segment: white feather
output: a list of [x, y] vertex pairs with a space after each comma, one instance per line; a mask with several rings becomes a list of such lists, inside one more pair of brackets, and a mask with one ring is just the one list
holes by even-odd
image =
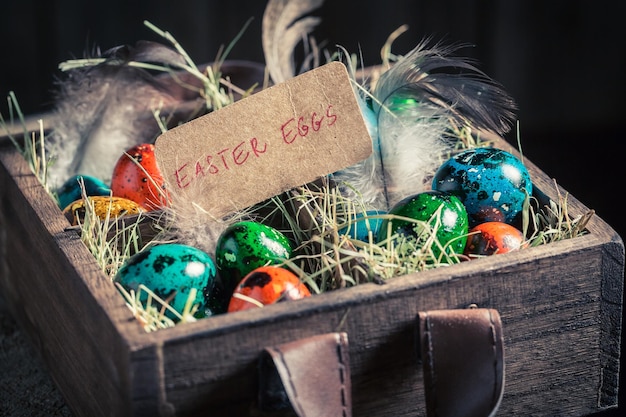
[[195, 247], [205, 252], [210, 255], [215, 259], [215, 249], [217, 240], [223, 231], [230, 223], [228, 220], [215, 218], [196, 204], [193, 203], [193, 199], [183, 196], [172, 200], [170, 205], [163, 208], [162, 212], [165, 220], [165, 229], [158, 235], [158, 239], [164, 241], [173, 241]]
[[202, 105], [200, 100], [196, 101], [184, 87], [161, 74], [153, 75], [142, 69], [126, 65], [128, 61], [143, 62], [154, 62], [175, 67], [183, 62], [180, 55], [171, 49], [157, 43], [139, 41], [135, 47], [126, 46], [114, 48], [95, 58], [104, 58], [104, 62], [97, 65], [71, 70], [64, 79], [57, 81], [58, 89], [53, 112], [56, 123], [47, 145], [49, 154], [56, 160], [49, 170], [49, 180], [52, 187], [58, 187], [68, 178], [76, 174], [93, 175], [109, 184], [116, 161], [132, 146], [142, 143], [151, 143], [161, 131], [153, 112], [162, 108], [162, 117], [171, 117], [171, 125], [185, 119]]
[[422, 42], [381, 75], [372, 91], [370, 105], [363, 105], [366, 99], [359, 89], [355, 90], [362, 104], [363, 115], [373, 140], [373, 154], [366, 160], [335, 173], [333, 177], [347, 195], [362, 199], [365, 204], [379, 210], [387, 210], [403, 198], [431, 188], [429, 181], [441, 162], [444, 155], [451, 150], [454, 143], [449, 137], [453, 126], [465, 125], [498, 133], [506, 132], [515, 107], [513, 102], [503, 89], [466, 60], [448, 56], [456, 48], [437, 45], [429, 48], [426, 42]]

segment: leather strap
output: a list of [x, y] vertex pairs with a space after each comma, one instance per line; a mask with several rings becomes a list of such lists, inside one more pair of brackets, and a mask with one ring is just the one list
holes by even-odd
[[[463, 309], [426, 311], [418, 313], [419, 354], [423, 367], [427, 417], [482, 417], [493, 416], [498, 409], [504, 388], [504, 357], [502, 327], [499, 313], [493, 309]], [[259, 409], [264, 412], [283, 412], [300, 417], [352, 417], [352, 405], [348, 342], [347, 333], [330, 333], [310, 337], [264, 349], [259, 360], [260, 381], [259, 388]]]
[[420, 356], [423, 366], [427, 417], [484, 417], [494, 415], [498, 408], [502, 397], [504, 385], [504, 361], [502, 328], [499, 313], [492, 309], [468, 308], [464, 309], [418, 312], [419, 340]]
[[261, 356], [259, 366], [260, 377], [259, 394], [259, 408], [265, 412], [272, 412], [291, 409], [299, 417], [352, 417], [350, 368], [349, 363], [348, 340], [346, 333], [330, 333], [310, 337], [277, 346], [265, 348]]

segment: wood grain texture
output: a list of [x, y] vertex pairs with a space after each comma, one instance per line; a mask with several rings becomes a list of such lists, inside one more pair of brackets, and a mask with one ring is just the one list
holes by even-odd
[[[0, 289], [20, 324], [29, 334], [74, 413], [81, 416], [128, 415], [197, 416], [255, 415], [257, 361], [262, 348], [322, 333], [341, 331], [349, 333], [354, 415], [424, 416], [423, 381], [417, 356], [415, 320], [420, 310], [464, 308], [471, 304], [499, 310], [503, 325], [506, 366], [505, 392], [499, 415], [580, 416], [617, 405], [621, 318], [623, 295], [624, 246], [620, 237], [597, 215], [588, 223], [588, 235], [547, 245], [396, 278], [383, 285], [366, 284], [268, 308], [225, 315], [146, 335], [132, 318], [121, 297], [95, 263], [52, 200], [45, 193], [20, 156], [6, 142], [0, 145], [0, 179], [2, 203], [0, 214], [2, 271]], [[534, 184], [550, 197], [556, 198], [555, 184], [526, 159]], [[570, 214], [579, 215], [588, 209], [569, 195]], [[511, 149], [501, 140], [497, 146]]]
[[129, 332], [140, 330], [109, 281], [99, 270], [92, 257], [76, 233], [63, 230], [69, 225], [54, 202], [44, 191], [19, 154], [6, 141], [0, 149], [2, 196], [2, 256], [3, 268], [1, 288], [14, 317], [29, 335], [74, 412], [80, 415], [108, 415], [108, 409], [124, 409], [128, 401], [127, 394], [129, 383], [129, 360], [125, 338]]

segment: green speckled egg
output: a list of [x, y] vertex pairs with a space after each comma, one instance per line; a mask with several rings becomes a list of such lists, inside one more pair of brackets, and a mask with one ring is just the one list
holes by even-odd
[[[400, 201], [389, 210], [389, 214], [412, 219], [427, 223], [433, 227], [437, 227], [436, 237], [438, 242], [445, 248], [448, 254], [462, 254], [467, 240], [468, 226], [468, 216], [465, 208], [459, 199], [453, 195], [437, 191], [426, 191], [408, 197]], [[395, 218], [383, 220], [377, 235], [377, 241], [382, 242], [394, 234], [417, 237], [419, 232], [416, 228], [416, 222]], [[434, 257], [439, 257], [441, 252], [436, 245], [432, 245]]]
[[221, 233], [216, 244], [216, 262], [219, 273], [223, 280], [227, 292], [232, 293], [235, 287], [248, 273], [257, 268], [265, 265], [278, 263], [291, 257], [292, 253], [291, 245], [287, 237], [275, 228], [253, 221], [241, 221], [231, 225]]
[[[209, 255], [194, 247], [181, 244], [163, 244], [149, 247], [130, 257], [117, 272], [115, 279], [127, 290], [131, 289], [137, 292], [140, 285], [144, 285], [161, 298], [169, 301], [170, 306], [182, 313], [192, 288], [198, 290], [193, 304], [200, 304], [196, 317], [203, 317], [225, 312], [227, 300], [222, 299], [221, 283], [217, 277], [215, 264]], [[144, 303], [149, 296], [143, 291], [141, 299]], [[174, 314], [167, 313], [168, 317], [174, 319]]]

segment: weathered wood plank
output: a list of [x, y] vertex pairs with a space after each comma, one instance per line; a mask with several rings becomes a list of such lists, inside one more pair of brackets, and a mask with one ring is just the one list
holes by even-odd
[[141, 331], [105, 276], [100, 272], [92, 257], [75, 232], [64, 232], [68, 224], [51, 198], [47, 195], [18, 154], [13, 149], [3, 146], [0, 150], [0, 170], [2, 201], [1, 219], [3, 239], [2, 248], [3, 273], [1, 280], [1, 288], [14, 316], [32, 340], [50, 371], [51, 376], [64, 394], [72, 410], [80, 415], [109, 415], [111, 410], [127, 409], [130, 378], [128, 371], [128, 348], [124, 337]]

